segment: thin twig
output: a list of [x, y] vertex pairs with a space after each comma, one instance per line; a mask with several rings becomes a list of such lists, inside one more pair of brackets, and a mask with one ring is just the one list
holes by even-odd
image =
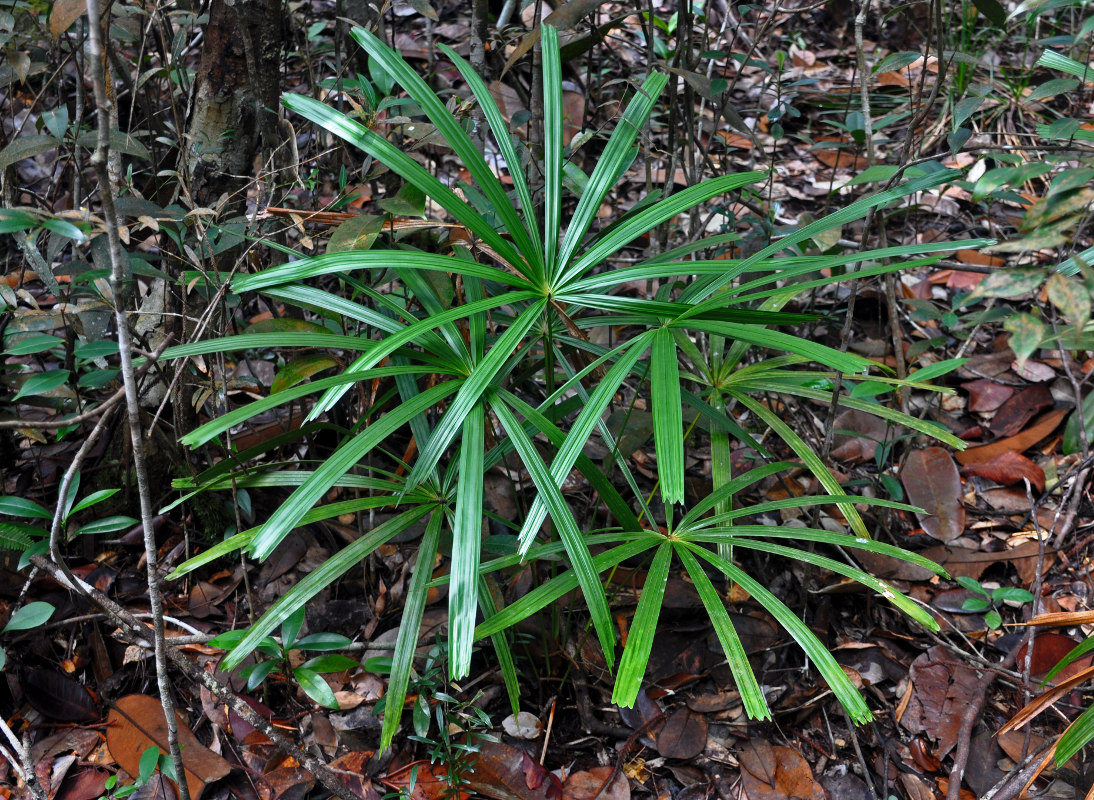
[[[130, 277], [125, 274], [118, 220], [114, 199], [115, 186], [112, 173], [118, 162], [110, 155], [110, 135], [115, 109], [108, 99], [104, 69], [101, 16], [98, 0], [87, 0], [88, 20], [88, 57], [95, 99], [98, 128], [97, 145], [91, 157], [99, 185], [102, 214], [106, 228], [111, 269], [109, 281], [113, 296], [115, 317], [132, 452], [132, 461], [136, 477], [146, 554], [146, 568], [155, 643], [155, 658], [158, 687], [165, 718], [167, 743], [177, 776], [184, 776], [185, 769], [179, 744], [172, 685], [168, 673], [162, 601], [158, 583], [157, 556], [150, 489], [141, 430], [139, 394], [132, 357], [133, 344], [126, 317], [127, 281]], [[180, 800], [190, 800], [189, 787], [184, 779], [176, 782]]]

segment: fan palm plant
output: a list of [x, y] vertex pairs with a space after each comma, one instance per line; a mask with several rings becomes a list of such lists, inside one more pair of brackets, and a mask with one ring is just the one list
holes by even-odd
[[[730, 544], [800, 559], [863, 582], [929, 628], [932, 618], [892, 588], [861, 571], [792, 545], [804, 541], [866, 549], [933, 566], [912, 554], [872, 540], [855, 504], [908, 507], [847, 495], [805, 441], [754, 394], [771, 391], [829, 400], [813, 376], [790, 368], [803, 361], [820, 365], [820, 379], [869, 371], [872, 362], [776, 328], [814, 319], [781, 310], [795, 294], [831, 280], [819, 270], [863, 264], [854, 275], [869, 276], [897, 269], [906, 255], [928, 264], [942, 251], [985, 244], [978, 240], [817, 257], [798, 256], [793, 248], [823, 231], [864, 217], [868, 211], [953, 179], [948, 170], [925, 174], [810, 223], [742, 260], [690, 260], [702, 242], [620, 269], [610, 259], [636, 238], [694, 206], [763, 181], [763, 171], [723, 175], [663, 198], [649, 197], [609, 226], [593, 231], [599, 208], [637, 153], [636, 141], [667, 81], [666, 75], [652, 72], [635, 92], [562, 225], [565, 189], [561, 68], [557, 31], [542, 27], [544, 111], [542, 217], [521, 169], [517, 143], [483, 81], [461, 57], [442, 45], [481, 109], [512, 182], [510, 193], [446, 105], [402, 57], [363, 28], [353, 38], [403, 87], [466, 167], [474, 182], [465, 199], [376, 132], [310, 97], [286, 94], [283, 105], [371, 155], [425, 194], [470, 232], [475, 247], [454, 246], [452, 255], [409, 249], [355, 251], [315, 256], [232, 279], [231, 291], [260, 293], [354, 332], [249, 333], [172, 348], [169, 357], [254, 348], [309, 346], [353, 355], [340, 374], [287, 388], [205, 424], [182, 441], [199, 446], [264, 411], [322, 391], [307, 419], [316, 425], [356, 383], [391, 380], [395, 394], [372, 405], [330, 456], [312, 470], [283, 465], [243, 473], [224, 465], [183, 486], [195, 491], [244, 486], [292, 486], [292, 493], [261, 526], [234, 536], [179, 568], [178, 575], [236, 549], [265, 559], [295, 527], [348, 512], [390, 506], [398, 513], [329, 559], [268, 609], [223, 662], [232, 668], [286, 617], [391, 537], [426, 519], [394, 656], [381, 744], [391, 744], [409, 679], [431, 571], [443, 537], [452, 537], [448, 592], [451, 677], [467, 675], [474, 641], [490, 636], [516, 708], [516, 672], [504, 634], [513, 624], [579, 587], [607, 663], [616, 665], [616, 640], [601, 573], [628, 558], [653, 554], [650, 572], [617, 673], [615, 701], [633, 704], [648, 660], [666, 577], [675, 558], [694, 581], [726, 653], [750, 715], [765, 716], [768, 708], [704, 563], [749, 590], [801, 644], [856, 721], [870, 718], [868, 708], [825, 648], [790, 610], [727, 557]], [[729, 438], [752, 439], [725, 409], [733, 401], [783, 438], [827, 492], [812, 502], [837, 504], [851, 529], [847, 534], [766, 526], [733, 525], [732, 495], [788, 465], [771, 463], [736, 477], [728, 469]], [[665, 531], [650, 529], [648, 504], [602, 417], [625, 385], [649, 388], [660, 497], [670, 515]], [[513, 553], [483, 561], [483, 475], [513, 453], [534, 484], [537, 495], [520, 524]], [[686, 509], [684, 406], [707, 421], [715, 447], [715, 492]], [[563, 558], [570, 568], [504, 609], [490, 589], [491, 573], [534, 558]], [[563, 496], [562, 483], [575, 467], [584, 475], [615, 518], [612, 530], [586, 532]], [[361, 469], [364, 460], [401, 429], [413, 435], [418, 452], [400, 473]], [[960, 448], [961, 442], [936, 426], [883, 407], [843, 397], [845, 406], [860, 407]], [[626, 482], [621, 491], [583, 452], [595, 433], [612, 447], [611, 462]], [[629, 281], [686, 281], [684, 290], [652, 300], [619, 293]], [[368, 489], [370, 497], [319, 505], [334, 486]], [[589, 331], [607, 326], [629, 332], [623, 342], [603, 347]], [[532, 398], [516, 375], [541, 374], [547, 397]], [[782, 354], [765, 362], [745, 364], [748, 351]], [[320, 276], [337, 276], [334, 292], [309, 283]], [[773, 502], [748, 513], [780, 508]], [[541, 533], [549, 516], [553, 533]]]

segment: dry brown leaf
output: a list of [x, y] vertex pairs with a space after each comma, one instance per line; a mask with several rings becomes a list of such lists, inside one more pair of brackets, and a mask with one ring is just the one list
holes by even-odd
[[612, 777], [614, 770], [613, 766], [598, 766], [589, 770], [572, 773], [564, 783], [562, 796], [563, 800], [611, 800], [630, 800], [631, 795], [629, 783], [625, 775], [619, 773], [609, 785], [604, 786]]
[[[131, 775], [138, 775], [140, 757], [149, 746], [157, 746], [164, 753], [168, 753], [166, 722], [160, 701], [150, 696], [135, 694], [120, 698], [108, 716], [106, 739], [108, 747], [113, 758]], [[178, 738], [181, 748], [186, 780], [191, 798], [198, 800], [207, 785], [229, 774], [231, 767], [227, 761], [201, 744], [181, 718], [178, 727]]]
[[1067, 414], [1069, 409], [1057, 409], [1046, 414], [1020, 434], [990, 444], [955, 453], [957, 461], [963, 465], [989, 461], [1005, 451], [1023, 452], [1052, 433]]
[[999, 438], [1015, 435], [1037, 414], [1052, 407], [1055, 401], [1047, 387], [1040, 384], [1024, 388], [1009, 398], [998, 410], [991, 424], [992, 433]]
[[989, 412], [998, 410], [1015, 392], [1014, 388], [989, 379], [979, 379], [961, 384], [961, 388], [965, 390], [969, 396], [968, 411], [973, 412]]
[[814, 777], [809, 763], [796, 751], [788, 747], [772, 746], [765, 742], [761, 744], [749, 742], [757, 746], [743, 748], [739, 756], [741, 767], [741, 779], [749, 800], [826, 800], [827, 794]]
[[979, 682], [976, 672], [954, 659], [944, 647], [936, 645], [916, 658], [909, 669], [909, 677], [914, 690], [900, 722], [906, 730], [914, 734], [925, 733], [937, 743], [936, 757], [942, 759], [956, 746], [961, 725], [962, 711], [972, 700]]
[[1026, 457], [1013, 451], [1007, 451], [988, 461], [971, 464], [961, 468], [961, 475], [983, 477], [1002, 485], [1007, 486], [1021, 483], [1026, 478], [1038, 492], [1043, 492], [1045, 487], [1045, 475], [1043, 469]]
[[961, 501], [962, 490], [960, 476], [948, 451], [940, 447], [931, 447], [913, 451], [908, 455], [901, 473], [901, 481], [907, 493], [909, 503], [923, 508], [926, 513], [916, 515], [927, 534], [944, 542], [949, 542], [963, 534], [965, 523], [965, 510]]

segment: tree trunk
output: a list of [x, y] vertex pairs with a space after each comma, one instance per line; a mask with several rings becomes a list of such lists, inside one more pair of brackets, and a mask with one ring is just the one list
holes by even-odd
[[243, 210], [244, 190], [255, 174], [255, 158], [264, 151], [270, 152], [277, 146], [282, 10], [279, 0], [213, 0], [196, 78], [192, 109], [180, 163], [182, 175], [189, 174], [192, 197], [197, 206], [213, 206], [224, 194], [228, 193], [228, 212]]

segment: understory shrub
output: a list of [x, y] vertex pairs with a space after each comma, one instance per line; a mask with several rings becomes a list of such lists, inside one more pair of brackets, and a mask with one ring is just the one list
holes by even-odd
[[[919, 556], [873, 539], [856, 505], [908, 509], [896, 502], [848, 495], [803, 438], [782, 418], [770, 399], [779, 395], [829, 402], [837, 373], [921, 388], [954, 364], [933, 365], [899, 382], [868, 360], [781, 330], [815, 318], [782, 310], [796, 297], [820, 285], [933, 263], [942, 252], [986, 242], [928, 243], [825, 255], [802, 255], [800, 246], [819, 234], [956, 178], [951, 170], [923, 168], [906, 181], [793, 231], [746, 258], [695, 258], [738, 237], [729, 233], [694, 242], [630, 266], [616, 267], [611, 258], [635, 239], [693, 207], [766, 180], [764, 171], [722, 175], [662, 198], [655, 192], [606, 226], [593, 229], [601, 205], [636, 156], [637, 140], [669, 78], [652, 72], [634, 92], [591, 173], [576, 180], [563, 141], [561, 58], [556, 30], [542, 27], [544, 105], [541, 200], [521, 167], [522, 150], [482, 80], [460, 56], [440, 46], [466, 81], [505, 164], [511, 191], [476, 147], [466, 127], [403, 58], [363, 28], [352, 32], [357, 42], [405, 91], [464, 165], [475, 183], [453, 190], [374, 130], [312, 98], [288, 94], [284, 106], [364, 151], [444, 209], [468, 234], [450, 237], [448, 252], [428, 252], [408, 246], [323, 254], [230, 279], [232, 293], [258, 292], [271, 302], [299, 307], [311, 321], [174, 347], [166, 355], [175, 358], [231, 351], [300, 348], [329, 352], [341, 366], [325, 377], [280, 380], [277, 391], [206, 423], [182, 440], [196, 448], [264, 412], [318, 395], [297, 435], [303, 436], [344, 401], [371, 396], [330, 455], [321, 461], [240, 465], [273, 447], [235, 455], [181, 487], [191, 492], [283, 486], [293, 491], [262, 525], [229, 537], [177, 569], [176, 576], [237, 550], [263, 560], [294, 528], [343, 514], [386, 507], [392, 515], [331, 557], [269, 608], [226, 656], [223, 667], [234, 668], [284, 620], [386, 541], [425, 522], [392, 660], [381, 744], [387, 748], [399, 725], [436, 555], [451, 550], [448, 589], [450, 672], [455, 680], [469, 673], [473, 643], [490, 638], [515, 711], [519, 685], [507, 634], [514, 625], [579, 587], [608, 666], [615, 670], [615, 703], [634, 704], [650, 654], [667, 578], [675, 562], [694, 583], [723, 648], [749, 716], [769, 717], [768, 707], [711, 575], [719, 574], [750, 592], [798, 642], [855, 721], [869, 720], [869, 708], [832, 656], [796, 614], [731, 559], [735, 547], [802, 561], [861, 582], [926, 627], [937, 628], [928, 613], [882, 580], [810, 549], [818, 545], [868, 550], [941, 570]], [[648, 397], [664, 524], [659, 523], [604, 418], [611, 404]], [[513, 536], [495, 536], [484, 525], [484, 474], [502, 462], [527, 474], [536, 496]], [[648, 576], [620, 657], [602, 574], [630, 558], [648, 562]], [[824, 494], [734, 509], [733, 496], [766, 477], [802, 465], [814, 475]], [[711, 433], [715, 490], [694, 504], [685, 499], [685, 426], [700, 424]], [[743, 516], [820, 504], [837, 506], [848, 532], [740, 523]], [[535, 559], [561, 561], [566, 567], [510, 605], [501, 605], [496, 573]], [[560, 487], [576, 468], [611, 514], [611, 525], [590, 532], [571, 509]], [[844, 393], [838, 402], [961, 448], [960, 440], [931, 423]], [[751, 447], [762, 459], [743, 475], [730, 470], [732, 441]], [[780, 463], [752, 434], [769, 427], [797, 460]], [[603, 465], [588, 457], [585, 447], [595, 435], [612, 451]], [[653, 297], [630, 296], [624, 286], [654, 280], [661, 287]], [[323, 502], [333, 487], [360, 491], [353, 499]], [[394, 435], [413, 437], [413, 446], [390, 453]]]

